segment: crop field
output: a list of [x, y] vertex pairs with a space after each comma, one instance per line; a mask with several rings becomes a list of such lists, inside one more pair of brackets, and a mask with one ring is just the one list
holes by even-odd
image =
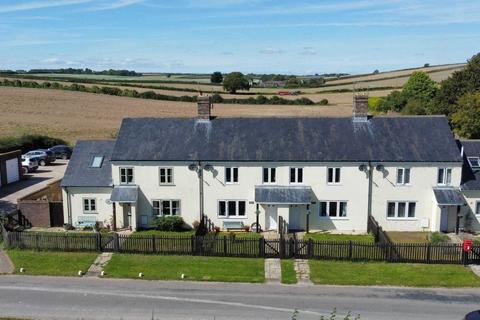
[[[23, 134], [32, 133], [46, 134], [55, 137], [62, 138], [73, 144], [77, 139], [99, 139], [112, 138], [119, 128], [122, 118], [127, 117], [194, 117], [196, 113], [196, 103], [162, 101], [121, 97], [89, 93], [44, 89], [39, 89], [0, 87], [0, 136], [18, 136]], [[213, 115], [220, 117], [289, 117], [348, 116], [352, 113], [350, 105], [325, 106], [262, 105], [214, 104]]]
[[177, 74], [169, 76], [165, 74], [144, 74], [141, 76], [122, 76], [86, 74], [68, 74], [46, 73], [41, 73], [37, 74], [28, 74], [29, 76], [44, 77], [56, 78], [77, 79], [106, 80], [105, 81], [111, 80], [112, 81], [116, 80], [135, 81], [141, 82], [156, 81], [163, 81], [167, 82], [174, 81], [193, 82], [208, 83], [210, 82], [210, 77], [205, 75], [199, 75]]

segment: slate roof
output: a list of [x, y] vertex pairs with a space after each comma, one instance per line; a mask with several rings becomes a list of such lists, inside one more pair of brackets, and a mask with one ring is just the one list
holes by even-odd
[[110, 200], [114, 202], [125, 203], [134, 203], [137, 201], [138, 197], [138, 186], [136, 185], [119, 185], [121, 186], [116, 186], [113, 188]]
[[[84, 140], [77, 142], [70, 159], [67, 169], [61, 183], [61, 187], [105, 187], [112, 186], [111, 166], [110, 161], [115, 142], [114, 140], [92, 140], [88, 141]], [[104, 157], [102, 165], [100, 168], [92, 168], [91, 164], [94, 156], [102, 156]]]
[[311, 201], [311, 187], [295, 186], [255, 186], [255, 202], [259, 203], [282, 204], [309, 204]]
[[434, 188], [433, 191], [438, 205], [464, 205], [465, 201], [459, 190], [454, 188]]
[[480, 190], [480, 168], [471, 168], [471, 167], [467, 160], [467, 157], [480, 157], [480, 140], [460, 140], [459, 143], [459, 147], [463, 147], [464, 153], [464, 163], [462, 173], [462, 179], [461, 190]]
[[460, 154], [446, 118], [442, 116], [413, 116], [411, 117], [374, 117], [363, 123], [353, 122], [350, 117], [340, 118], [217, 118], [209, 121], [187, 118], [127, 118], [123, 120], [111, 160], [140, 161], [193, 161], [198, 160], [213, 161], [344, 161], [461, 162]]

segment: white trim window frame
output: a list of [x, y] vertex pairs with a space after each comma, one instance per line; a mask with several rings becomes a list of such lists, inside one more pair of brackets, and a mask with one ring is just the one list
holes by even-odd
[[341, 184], [341, 167], [328, 167], [327, 170], [327, 184], [330, 185], [337, 185]]
[[277, 177], [276, 174], [276, 167], [263, 167], [262, 170], [262, 183], [264, 184], [268, 184], [273, 185], [271, 184], [276, 184]]
[[289, 170], [289, 180], [290, 184], [303, 184], [304, 178], [304, 168], [302, 167], [290, 167]]
[[180, 216], [181, 214], [181, 201], [177, 199], [154, 199], [156, 200], [152, 200], [152, 215], [157, 217], [172, 216]]
[[416, 213], [417, 201], [387, 201], [387, 209], [386, 216], [387, 220], [416, 220]]
[[103, 164], [104, 158], [104, 156], [94, 156], [92, 159], [90, 166], [90, 168], [101, 168]]
[[468, 162], [472, 169], [476, 168], [476, 169], [480, 168], [480, 158], [478, 157], [467, 157]]
[[239, 168], [237, 167], [225, 167], [225, 184], [238, 184], [239, 182]]
[[410, 185], [411, 181], [411, 168], [405, 167], [399, 167], [398, 169], [397, 167], [396, 185], [401, 186], [406, 186]]
[[134, 184], [134, 168], [132, 167], [121, 167], [119, 168], [120, 180], [120, 184], [123, 185]]
[[97, 208], [96, 198], [84, 198], [82, 199], [83, 207], [83, 213], [86, 214], [96, 214], [98, 213]]
[[174, 169], [171, 167], [159, 167], [159, 185], [174, 185]]
[[318, 207], [318, 214], [321, 219], [348, 219], [348, 201], [342, 200], [320, 200]]
[[437, 175], [437, 185], [446, 186], [447, 186], [451, 185], [452, 175], [452, 168], [450, 167], [440, 167], [442, 168], [438, 168]]
[[247, 201], [245, 200], [223, 199], [222, 200], [218, 200], [217, 205], [217, 217], [220, 219], [246, 219], [246, 209]]
[[475, 211], [474, 213], [476, 216], [480, 216], [480, 201], [476, 201], [475, 204]]

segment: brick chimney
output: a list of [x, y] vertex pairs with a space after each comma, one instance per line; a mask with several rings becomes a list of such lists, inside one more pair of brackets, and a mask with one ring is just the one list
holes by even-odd
[[212, 106], [211, 97], [209, 96], [198, 96], [197, 99], [198, 106], [197, 107], [197, 116], [199, 119], [206, 120], [210, 120], [211, 118], [211, 112]]
[[369, 120], [368, 119], [368, 94], [366, 93], [358, 93], [354, 95], [353, 102], [353, 120], [357, 122], [361, 122]]

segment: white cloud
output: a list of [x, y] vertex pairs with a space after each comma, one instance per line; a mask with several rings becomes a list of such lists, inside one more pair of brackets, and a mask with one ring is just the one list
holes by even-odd
[[317, 54], [316, 50], [312, 47], [304, 47], [302, 51], [300, 53], [303, 55], [315, 55]]
[[18, 3], [9, 5], [0, 5], [0, 13], [4, 13], [11, 12], [31, 10], [47, 8], [64, 6], [81, 4], [90, 2], [93, 0], [46, 0], [44, 1], [35, 1], [22, 3]]

